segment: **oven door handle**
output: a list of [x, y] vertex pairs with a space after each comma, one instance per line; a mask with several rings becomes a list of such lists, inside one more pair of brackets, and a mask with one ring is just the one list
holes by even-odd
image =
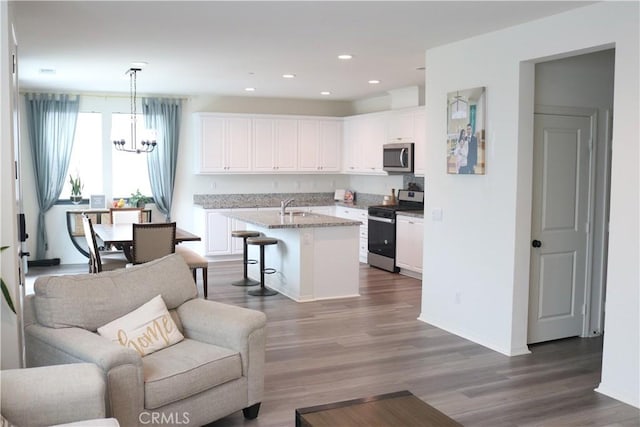
[[392, 224], [395, 224], [395, 219], [377, 217], [373, 216], [368, 216], [368, 219], [374, 221]]

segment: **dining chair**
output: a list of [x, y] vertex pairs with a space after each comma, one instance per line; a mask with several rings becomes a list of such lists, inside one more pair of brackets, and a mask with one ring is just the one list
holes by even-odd
[[110, 208], [110, 220], [112, 224], [125, 224], [142, 223], [142, 218], [143, 208], [135, 208]]
[[175, 252], [176, 221], [171, 223], [133, 223], [133, 239], [132, 258], [133, 264], [139, 264], [154, 260]]
[[88, 216], [83, 214], [82, 217], [83, 229], [90, 255], [89, 266], [89, 273], [98, 273], [104, 271], [109, 271], [121, 268], [125, 268], [129, 262], [128, 260], [122, 251], [100, 251], [97, 242], [96, 234], [95, 234], [91, 220]]

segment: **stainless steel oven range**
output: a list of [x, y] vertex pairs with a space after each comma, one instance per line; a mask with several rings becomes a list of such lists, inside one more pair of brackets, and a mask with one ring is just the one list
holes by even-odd
[[406, 190], [398, 190], [398, 205], [384, 205], [370, 206], [368, 210], [368, 265], [392, 272], [398, 272], [395, 262], [396, 252], [396, 213], [400, 211], [419, 211], [424, 209], [424, 192], [420, 191]]

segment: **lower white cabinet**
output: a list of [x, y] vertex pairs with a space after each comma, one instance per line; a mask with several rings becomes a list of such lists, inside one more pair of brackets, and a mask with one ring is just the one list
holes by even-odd
[[423, 251], [423, 218], [408, 216], [397, 214], [396, 219], [396, 265], [401, 268], [418, 273], [422, 273]]
[[335, 212], [335, 206], [312, 206], [308, 208], [308, 212], [324, 215], [333, 216]]
[[348, 219], [356, 220], [361, 222], [360, 229], [359, 256], [359, 261], [363, 263], [367, 263], [368, 251], [368, 213], [367, 209], [363, 209], [339, 206], [335, 206], [335, 216]]
[[207, 211], [205, 219], [205, 254], [211, 256], [231, 254], [232, 249], [231, 236], [230, 237], [231, 227], [230, 218], [226, 217], [222, 211]]
[[233, 211], [254, 211], [257, 209], [198, 209], [196, 214], [197, 216], [196, 220], [199, 225], [200, 235], [203, 236], [203, 251], [206, 256], [218, 256], [242, 254], [243, 250], [243, 240], [239, 238], [235, 238], [230, 235], [233, 230], [242, 230], [246, 229], [246, 223], [227, 217], [226, 213]]

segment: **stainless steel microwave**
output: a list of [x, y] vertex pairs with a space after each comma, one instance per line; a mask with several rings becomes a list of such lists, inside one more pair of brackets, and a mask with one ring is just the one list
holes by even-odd
[[414, 143], [392, 143], [383, 145], [383, 170], [392, 173], [412, 173], [414, 170]]

